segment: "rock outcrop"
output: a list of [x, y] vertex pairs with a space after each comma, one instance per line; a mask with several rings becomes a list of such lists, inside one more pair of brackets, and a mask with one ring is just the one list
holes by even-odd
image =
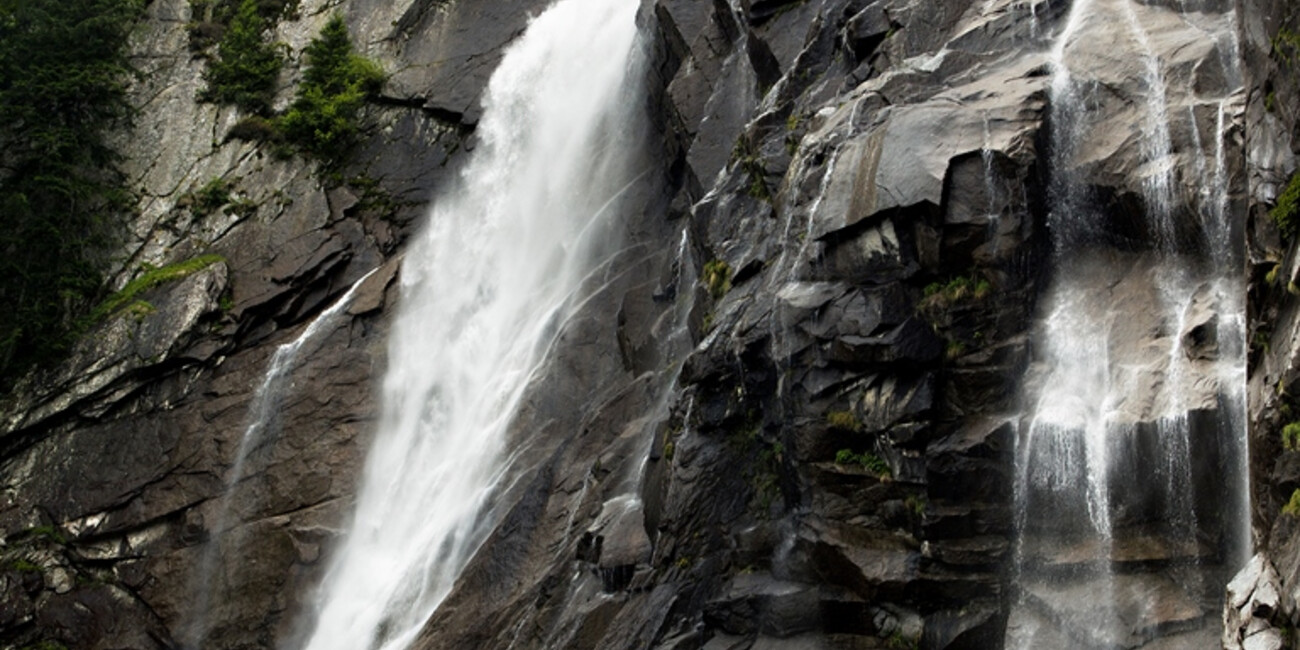
[[[470, 146], [477, 97], [500, 50], [524, 25], [532, 3], [474, 3], [453, 9], [408, 2], [303, 3], [271, 33], [291, 55], [276, 105], [289, 103], [303, 48], [334, 11], [344, 13], [360, 51], [379, 61], [391, 75], [380, 101], [366, 109], [366, 136], [348, 165], [328, 175], [307, 159], [275, 155], [268, 147], [229, 137], [241, 117], [234, 108], [196, 102], [207, 53], [191, 49], [192, 6], [184, 0], [153, 0], [133, 38], [133, 60], [141, 73], [131, 92], [138, 110], [133, 128], [117, 136], [127, 178], [140, 203], [116, 275], [119, 288], [140, 272], [216, 254], [221, 262], [142, 294], [140, 308], [124, 310], [90, 333], [63, 365], [37, 373], [7, 401], [1, 441], [5, 496], [0, 507], [4, 591], [0, 646], [82, 648], [271, 647], [291, 634], [299, 607], [319, 577], [320, 562], [345, 517], [372, 426], [373, 386], [384, 365], [384, 343], [398, 248], [433, 191], [456, 167], [456, 153]], [[272, 421], [237, 463], [255, 395], [277, 346], [293, 341], [315, 317], [363, 275], [378, 268], [362, 285], [343, 319], [318, 335], [289, 368]], [[214, 182], [230, 197], [220, 208], [199, 207], [194, 196]]]
[[[651, 56], [646, 117], [657, 135], [642, 212], [623, 224], [630, 251], [617, 277], [573, 318], [514, 421], [516, 480], [497, 497], [502, 520], [416, 643], [415, 648], [1000, 648], [1008, 629], [1013, 457], [1021, 381], [1034, 359], [1030, 331], [1049, 278], [1050, 76], [1046, 41], [1066, 2], [883, 0], [644, 0], [639, 17]], [[288, 648], [301, 634], [299, 614], [348, 515], [372, 423], [402, 241], [473, 143], [481, 91], [502, 50], [545, 2], [304, 1], [275, 31], [293, 55], [277, 104], [288, 103], [301, 49], [334, 10], [343, 12], [361, 49], [391, 74], [353, 160], [333, 179], [302, 158], [280, 159], [260, 145], [227, 138], [236, 111], [195, 102], [204, 61], [189, 51], [184, 0], [153, 0], [136, 41], [140, 117], [120, 142], [141, 211], [116, 282], [121, 287], [140, 269], [216, 253], [223, 260], [144, 296], [155, 310], [118, 314], [90, 336], [63, 366], [35, 375], [6, 405], [0, 442], [0, 645], [61, 644], [70, 648]], [[1264, 111], [1259, 79], [1251, 79], [1243, 118], [1226, 67], [1237, 45], [1208, 36], [1240, 31], [1247, 69], [1272, 78], [1280, 97], [1296, 96], [1268, 57], [1270, 2], [1249, 0], [1239, 8], [1240, 30], [1219, 2], [1181, 12], [1181, 3], [1137, 4], [1152, 50], [1166, 65], [1172, 112], [1192, 114], [1191, 127], [1172, 133], [1177, 196], [1200, 196], [1194, 151], [1222, 138], [1232, 187], [1249, 177], [1249, 199], [1232, 194], [1233, 213], [1248, 214], [1256, 319], [1271, 313], [1272, 351], [1253, 355], [1252, 423], [1276, 425], [1296, 366], [1288, 296], [1259, 284], [1273, 261], [1297, 273], [1264, 212], [1292, 158], [1278, 143], [1288, 116]], [[1123, 217], [1144, 203], [1142, 73], [1118, 35], [1077, 45], [1084, 69], [1108, 90], [1104, 120], [1080, 159], [1110, 243], [1150, 237]], [[1300, 551], [1275, 558], [1281, 604], [1266, 606], [1267, 569], [1235, 586], [1223, 638], [1258, 639], [1259, 620], [1295, 615]], [[274, 354], [365, 275], [344, 315], [298, 355], [269, 423], [246, 445], [251, 406]], [[1256, 523], [1262, 534], [1300, 477], [1277, 442], [1255, 447], [1258, 482]], [[1155, 627], [1205, 637], [1203, 603], [1180, 603], [1131, 624], [1143, 642]], [[1198, 545], [1134, 537], [1126, 550], [1136, 565], [1214, 554]], [[1176, 333], [1192, 358], [1216, 355], [1214, 308], [1206, 304]], [[190, 208], [192, 193], [219, 177], [238, 201], [210, 215]], [[1051, 612], [1080, 596], [1044, 588], [1030, 595]], [[1198, 385], [1198, 409], [1217, 409], [1216, 386]], [[1291, 524], [1280, 518], [1271, 548], [1284, 553]], [[1164, 411], [1155, 406], [1133, 416], [1144, 423]]]
[[1225, 612], [1224, 647], [1294, 647], [1295, 640], [1284, 633], [1300, 623], [1300, 548], [1297, 544], [1296, 488], [1300, 488], [1296, 446], [1286, 427], [1296, 420], [1294, 395], [1300, 364], [1297, 341], [1295, 286], [1298, 260], [1296, 241], [1283, 237], [1269, 213], [1296, 167], [1296, 126], [1299, 118], [1293, 100], [1298, 91], [1296, 72], [1285, 56], [1286, 42], [1297, 28], [1294, 2], [1244, 2], [1241, 50], [1250, 79], [1245, 145], [1250, 166], [1250, 188], [1247, 239], [1251, 280], [1248, 298], [1251, 330], [1249, 398], [1252, 514], [1253, 532], [1259, 554], [1231, 583]]

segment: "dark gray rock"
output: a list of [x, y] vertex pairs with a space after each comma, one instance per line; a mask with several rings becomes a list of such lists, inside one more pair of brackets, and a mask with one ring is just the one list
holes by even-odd
[[[1040, 629], [1040, 647], [1068, 647], [1081, 633], [1068, 602], [1097, 594], [1092, 584], [1034, 590], [1035, 608], [1012, 608], [1004, 574], [1013, 526], [1010, 464], [1018, 383], [1034, 354], [1026, 337], [1045, 272], [1047, 83], [1041, 39], [1068, 3], [825, 0], [645, 1], [639, 20], [650, 33], [650, 182], [617, 278], [571, 322], [514, 421], [518, 480], [498, 497], [499, 524], [415, 646], [612, 648], [998, 647], [1006, 630]], [[204, 63], [186, 49], [187, 3], [156, 0], [138, 38], [140, 119], [122, 138], [141, 205], [116, 286], [139, 267], [217, 251], [227, 262], [147, 295], [155, 313], [108, 322], [62, 367], [7, 407], [0, 457], [7, 488], [0, 505], [5, 557], [32, 554], [45, 571], [0, 570], [0, 644], [26, 645], [33, 620], [71, 648], [177, 647], [207, 628], [206, 648], [283, 646], [346, 516], [371, 424], [401, 244], [433, 193], [451, 179], [471, 138], [487, 76], [542, 2], [342, 2], [359, 47], [392, 73], [353, 161], [328, 188], [310, 161], [274, 159], [254, 144], [225, 139], [239, 114], [194, 101]], [[1180, 165], [1226, 104], [1232, 137], [1231, 178], [1250, 180], [1253, 264], [1292, 278], [1300, 258], [1284, 255], [1263, 211], [1295, 162], [1286, 143], [1296, 101], [1265, 112], [1262, 83], [1250, 83], [1244, 116], [1224, 58], [1233, 46], [1203, 36], [1216, 11], [1185, 20], [1166, 3], [1137, 5], [1156, 55], [1167, 62], [1170, 111], [1197, 115], [1197, 128], [1172, 133]], [[1107, 120], [1086, 143], [1082, 172], [1101, 195], [1132, 204], [1152, 169], [1140, 164], [1142, 78], [1121, 30], [1071, 45], [1085, 62], [1076, 73], [1106, 87], [1095, 112]], [[250, 401], [271, 355], [363, 274], [376, 267], [337, 326], [294, 371], [273, 432], [254, 448], [240, 477], [229, 476]], [[1270, 308], [1274, 344], [1252, 375], [1252, 421], [1281, 425], [1282, 388], [1300, 378], [1295, 309]], [[1157, 613], [1129, 618], [1121, 646], [1159, 630], [1173, 643], [1210, 615], [1170, 579], [1143, 577], [1127, 587], [1170, 595]], [[1240, 10], [1243, 57], [1288, 100], [1297, 93], [1269, 56], [1279, 2], [1248, 0]], [[1184, 323], [1117, 323], [1178, 341], [1190, 360], [1208, 362], [1224, 350], [1208, 294]], [[1116, 547], [1122, 564], [1165, 566], [1218, 554], [1215, 546], [1133, 534]], [[1114, 255], [1096, 281], [1108, 298], [1131, 304], [1152, 299], [1145, 261]], [[309, 7], [274, 29], [292, 53], [277, 104], [288, 104], [304, 46], [332, 11]], [[219, 176], [255, 208], [197, 217], [184, 207], [184, 196]], [[923, 288], [961, 276], [990, 280], [994, 295], [926, 309]], [[1296, 549], [1286, 520], [1275, 531], [1283, 615], [1295, 617]], [[1279, 478], [1256, 507], [1277, 509], [1300, 478], [1275, 441], [1255, 448]], [[1150, 425], [1170, 388], [1147, 382], [1134, 400], [1134, 426]], [[731, 288], [704, 287], [698, 276], [710, 261], [729, 265]], [[1219, 408], [1215, 386], [1193, 386], [1205, 414]], [[195, 589], [209, 590], [210, 611], [194, 614]], [[1178, 192], [1198, 196], [1197, 179], [1182, 175]], [[1043, 551], [1062, 567], [1077, 548]], [[217, 567], [206, 581], [195, 576], [208, 556]], [[837, 464], [841, 451], [869, 461]], [[62, 542], [34, 533], [52, 525]], [[237, 479], [224, 516], [221, 495]]]

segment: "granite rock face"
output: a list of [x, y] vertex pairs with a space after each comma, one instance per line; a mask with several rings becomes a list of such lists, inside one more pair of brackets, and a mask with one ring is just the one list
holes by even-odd
[[[695, 268], [690, 348], [664, 412], [647, 421], [623, 399], [596, 407], [592, 422], [616, 421], [605, 436], [650, 438], [651, 457], [639, 489], [626, 486], [635, 459], [566, 447], [573, 469], [550, 460], [507, 519], [507, 533], [489, 541], [459, 588], [432, 620], [419, 647], [857, 647], [1000, 648], [1008, 628], [1008, 566], [1012, 544], [1011, 461], [1019, 384], [1032, 359], [1028, 336], [1047, 272], [1048, 53], [1027, 33], [1030, 5], [837, 2], [731, 4], [663, 1], [642, 5], [657, 23], [656, 71], [667, 82], [654, 110], [675, 160], [667, 188], [668, 218], [684, 227], [689, 245], [673, 267]], [[1117, 70], [1100, 60], [1088, 71], [1115, 84], [1102, 127], [1112, 139], [1091, 141], [1080, 176], [1106, 200], [1095, 229], [1115, 241], [1151, 235], [1125, 228], [1124, 210], [1140, 210], [1150, 170], [1140, 166], [1143, 85], [1129, 60]], [[1142, 7], [1161, 28], [1151, 45], [1170, 62], [1171, 110], [1195, 113], [1197, 129], [1172, 134], [1176, 151], [1191, 152], [1198, 137], [1212, 143], [1221, 106], [1229, 130], [1240, 130], [1237, 92], [1225, 78], [1192, 80], [1233, 48], [1203, 35], [1228, 28], [1220, 6], [1187, 23], [1166, 7]], [[1133, 618], [1124, 647], [1142, 644], [1159, 631], [1170, 648], [1216, 638], [1217, 607], [1171, 596], [1160, 610]], [[1215, 554], [1194, 544], [1185, 549], [1157, 535], [1123, 541], [1132, 563], [1173, 563]], [[1193, 357], [1213, 359], [1214, 308], [1206, 304], [1176, 334]], [[1136, 605], [1157, 590], [1177, 596], [1179, 587], [1155, 577], [1129, 580], [1124, 597]], [[1106, 267], [1139, 278], [1145, 269], [1140, 247]], [[1196, 385], [1196, 408], [1216, 409], [1217, 385]], [[687, 298], [679, 283], [673, 303], [638, 301], [663, 318]], [[1062, 609], [1080, 594], [1042, 592], [1044, 607]], [[1186, 171], [1173, 193], [1196, 196], [1200, 179]], [[1150, 425], [1165, 413], [1156, 406], [1133, 413], [1134, 425]], [[1166, 389], [1153, 384], [1135, 403], [1157, 404]], [[1226, 173], [1241, 183], [1240, 153], [1233, 149]], [[1118, 322], [1119, 329], [1159, 331], [1167, 325]], [[528, 531], [524, 547], [545, 560], [519, 558], [519, 531]], [[678, 371], [671, 365], [653, 370], [652, 383]], [[1044, 25], [1062, 8], [1038, 6]], [[1134, 280], [1128, 301], [1141, 301], [1142, 282]], [[583, 425], [583, 446], [599, 429]], [[1101, 56], [1090, 42], [1078, 57]], [[1153, 355], [1141, 338], [1132, 351]]]
[[[575, 316], [514, 421], [517, 480], [497, 498], [502, 520], [415, 645], [420, 648], [999, 648], [1008, 630], [1015, 400], [1033, 354], [1029, 334], [1048, 273], [1049, 57], [1044, 37], [1067, 11], [1066, 2], [885, 0], [643, 0], [639, 17], [650, 56], [646, 118], [655, 133], [642, 212], [622, 227], [629, 249], [618, 276]], [[302, 48], [333, 11], [343, 12], [361, 49], [392, 73], [381, 101], [367, 108], [370, 129], [339, 184], [299, 157], [286, 160], [226, 135], [240, 115], [196, 100], [203, 62], [188, 50], [184, 0], [154, 0], [137, 38], [139, 119], [120, 142], [141, 209], [116, 282], [121, 287], [145, 264], [163, 265], [214, 252], [224, 261], [145, 295], [156, 310], [109, 320], [62, 366], [36, 376], [6, 404], [0, 441], [0, 646], [56, 642], [71, 648], [267, 648], [293, 645], [299, 615], [345, 522], [372, 427], [402, 243], [473, 143], [481, 91], [503, 49], [544, 1], [306, 0], [274, 32], [292, 54], [277, 104], [290, 99]], [[1104, 200], [1102, 230], [1129, 239], [1121, 214], [1143, 200], [1141, 75], [1113, 42], [1079, 41], [1077, 57], [1108, 89], [1104, 131], [1090, 141], [1081, 173]], [[1198, 127], [1169, 134], [1178, 152], [1215, 140], [1215, 111], [1235, 98], [1222, 62], [1237, 46], [1200, 37], [1230, 17], [1216, 4], [1182, 16], [1167, 3], [1139, 4], [1151, 47], [1167, 64], [1172, 111], [1195, 114]], [[1280, 242], [1262, 213], [1288, 168], [1286, 116], [1266, 112], [1254, 79], [1242, 114], [1227, 114], [1229, 175], [1249, 181], [1251, 256], [1257, 280]], [[349, 305], [299, 349], [268, 421], [251, 412], [278, 347], [290, 343], [364, 275]], [[1241, 53], [1264, 75], [1271, 6], [1240, 6]], [[1278, 422], [1277, 370], [1259, 370], [1251, 386], [1255, 422]], [[1213, 309], [1206, 305], [1179, 335], [1192, 355], [1214, 356]], [[220, 177], [240, 203], [196, 215], [187, 196]], [[1296, 611], [1287, 594], [1300, 562], [1275, 559], [1283, 591], [1278, 612]], [[1199, 604], [1132, 627], [1201, 620]], [[1284, 359], [1282, 334], [1293, 310], [1282, 307], [1269, 358]], [[1133, 540], [1132, 553], [1200, 554], [1201, 548], [1153, 550]], [[1191, 172], [1177, 175], [1177, 193], [1199, 192]], [[1035, 592], [1049, 606], [1075, 594]], [[1162, 162], [1184, 170], [1191, 155]]]
[[[331, 176], [303, 157], [282, 158], [266, 147], [229, 137], [241, 117], [234, 108], [197, 102], [206, 53], [190, 48], [191, 4], [183, 0], [153, 0], [133, 37], [133, 60], [141, 73], [131, 91], [138, 113], [131, 129], [115, 136], [138, 208], [115, 273], [117, 288], [146, 270], [215, 254], [222, 261], [141, 294], [140, 302], [96, 327], [61, 367], [45, 369], [6, 399], [0, 446], [3, 609], [0, 646], [25, 647], [45, 642], [73, 648], [273, 647], [291, 634], [302, 601], [319, 578], [320, 562], [350, 508], [375, 409], [372, 387], [383, 370], [386, 331], [400, 244], [436, 188], [450, 175], [473, 130], [473, 109], [493, 61], [539, 3], [463, 3], [454, 9], [409, 2], [303, 2], [270, 33], [290, 55], [276, 103], [282, 107], [292, 99], [303, 48], [335, 11], [346, 16], [357, 48], [393, 74], [379, 101], [367, 107], [364, 139], [348, 164]], [[247, 443], [259, 389], [279, 347], [297, 340], [318, 315], [372, 269], [345, 310], [305, 343], [283, 373], [269, 419]], [[225, 187], [231, 201], [216, 209], [196, 207], [195, 194], [214, 181]], [[407, 56], [433, 59], [415, 43], [446, 46], [435, 65], [406, 66]]]

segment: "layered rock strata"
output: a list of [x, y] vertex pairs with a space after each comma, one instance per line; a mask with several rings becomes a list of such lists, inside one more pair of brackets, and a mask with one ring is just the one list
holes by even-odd
[[[415, 647], [991, 648], [1002, 645], [1010, 609], [1008, 570], [1013, 543], [1012, 464], [1020, 381], [1034, 356], [1030, 334], [1049, 272], [1048, 37], [1064, 14], [1066, 3], [892, 0], [720, 1], [644, 1], [639, 18], [653, 59], [646, 116], [661, 144], [647, 162], [655, 187], [622, 234], [640, 254], [569, 326], [549, 368], [515, 418], [519, 478], [498, 497], [503, 519]], [[296, 55], [332, 11], [343, 11], [361, 48], [392, 73], [381, 103], [370, 108], [371, 131], [338, 186], [302, 160], [278, 160], [254, 145], [224, 138], [238, 114], [194, 101], [202, 63], [187, 50], [185, 2], [154, 0], [138, 40], [140, 118], [122, 141], [142, 209], [118, 284], [145, 262], [159, 265], [213, 252], [225, 260], [146, 296], [157, 311], [107, 323], [62, 367], [37, 378], [8, 405], [0, 448], [5, 499], [0, 507], [0, 642], [20, 646], [47, 640], [73, 648], [170, 647], [266, 648], [294, 642], [301, 609], [345, 520], [370, 430], [402, 240], [473, 142], [479, 94], [501, 51], [542, 2], [302, 2], [297, 17], [275, 28]], [[1271, 235], [1261, 212], [1287, 163], [1252, 128], [1274, 122], [1255, 95], [1217, 131], [1214, 111], [1233, 94], [1221, 61], [1235, 46], [1203, 35], [1235, 32], [1224, 6], [1175, 9], [1155, 3], [1138, 7], [1168, 72], [1172, 111], [1195, 115], [1170, 135], [1179, 153], [1225, 136], [1233, 188], [1250, 176], [1256, 270]], [[1087, 143], [1083, 173], [1115, 242], [1141, 240], [1124, 215], [1144, 205], [1140, 63], [1097, 41], [1084, 57], [1108, 92], [1105, 135]], [[358, 278], [375, 268], [340, 321], [291, 372], [276, 424], [232, 476], [252, 399], [277, 345], [291, 341]], [[182, 198], [217, 176], [256, 209], [195, 216]], [[1266, 8], [1243, 7], [1243, 52], [1263, 59]], [[1134, 561], [1203, 552], [1132, 538]], [[1176, 156], [1179, 194], [1197, 192], [1194, 155]], [[1218, 620], [1197, 602], [1169, 617]], [[197, 589], [209, 592], [207, 611], [191, 611]], [[279, 99], [291, 97], [292, 70]]]

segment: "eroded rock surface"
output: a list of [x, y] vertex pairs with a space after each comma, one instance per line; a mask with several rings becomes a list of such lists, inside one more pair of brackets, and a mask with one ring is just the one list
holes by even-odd
[[[1012, 462], [1019, 381], [1032, 360], [1030, 325], [1046, 282], [1049, 97], [1046, 41], [1066, 2], [880, 0], [645, 0], [639, 17], [652, 56], [647, 117], [655, 132], [643, 212], [625, 224], [621, 273], [572, 320], [514, 422], [517, 480], [498, 497], [503, 520], [415, 645], [421, 648], [998, 648], [1010, 629], [1060, 624], [1077, 594], [1035, 591], [1040, 607], [1010, 620], [1007, 568], [1012, 547]], [[292, 52], [277, 104], [288, 104], [301, 49], [334, 10], [343, 12], [361, 49], [392, 73], [342, 184], [324, 180], [314, 164], [225, 137], [240, 117], [233, 109], [195, 103], [203, 62], [188, 51], [187, 2], [154, 0], [137, 39], [140, 118], [120, 139], [141, 207], [116, 285], [123, 286], [144, 263], [162, 265], [213, 252], [225, 261], [145, 296], [157, 311], [113, 318], [64, 366], [35, 379], [6, 409], [0, 445], [0, 645], [58, 642], [70, 648], [286, 648], [301, 634], [298, 617], [344, 524], [372, 423], [400, 247], [427, 200], [451, 178], [472, 141], [482, 87], [504, 48], [544, 2], [305, 1], [275, 32]], [[1088, 143], [1082, 167], [1115, 239], [1140, 237], [1121, 219], [1153, 171], [1137, 162], [1144, 130], [1140, 60], [1116, 55], [1133, 43], [1084, 39], [1074, 45], [1083, 69], [1106, 86], [1105, 127]], [[1186, 13], [1155, 2], [1136, 5], [1155, 53], [1166, 61], [1172, 111], [1195, 114], [1195, 128], [1170, 134], [1179, 153], [1211, 141], [1232, 92], [1220, 60], [1237, 46], [1206, 37], [1232, 18], [1217, 4]], [[1251, 176], [1253, 265], [1260, 277], [1278, 241], [1262, 214], [1292, 157], [1267, 139], [1286, 130], [1252, 83], [1245, 116], [1226, 114], [1231, 177]], [[341, 318], [291, 368], [273, 422], [234, 472], [250, 408], [276, 348], [294, 339], [357, 279], [376, 267]], [[1121, 646], [1161, 631], [1166, 647], [1205, 647], [1200, 603], [1132, 619]], [[1217, 358], [1215, 308], [1208, 297], [1176, 332], [1165, 323], [1118, 323], [1178, 339], [1191, 359]], [[1116, 549], [1120, 563], [1173, 564], [1212, 552], [1199, 543], [1135, 534]], [[1266, 56], [1271, 6], [1242, 5], [1241, 31], [1248, 62]], [[1260, 362], [1252, 394], [1278, 422], [1275, 386], [1298, 366]], [[197, 215], [186, 196], [219, 177], [240, 203]], [[1291, 309], [1281, 310], [1270, 359], [1300, 358]], [[1131, 419], [1148, 423], [1167, 394], [1153, 387]], [[1300, 485], [1300, 465], [1282, 459], [1277, 494]], [[1128, 261], [1119, 288], [1140, 284], [1142, 261]], [[1193, 386], [1198, 407], [1209, 409], [1218, 386]], [[1129, 591], [1168, 589], [1159, 577], [1147, 577]], [[1198, 177], [1182, 172], [1178, 192], [1197, 192]], [[1300, 562], [1276, 562], [1287, 586]], [[1192, 156], [1160, 162], [1185, 170]]]

